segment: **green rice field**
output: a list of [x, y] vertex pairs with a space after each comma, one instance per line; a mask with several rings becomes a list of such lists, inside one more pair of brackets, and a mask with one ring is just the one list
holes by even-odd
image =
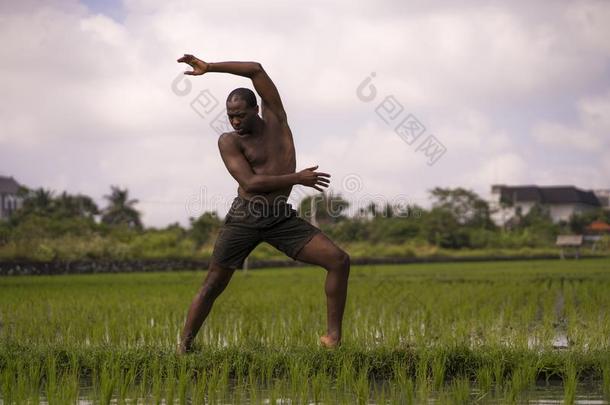
[[600, 259], [428, 264], [381, 266], [352, 266], [341, 348], [334, 350], [320, 348], [317, 343], [326, 326], [325, 269], [310, 267], [239, 271], [216, 303], [197, 338], [194, 353], [184, 357], [174, 353], [189, 304], [206, 272], [183, 272], [21, 277], [0, 277], [0, 404], [66, 403], [125, 404], [282, 403], [405, 404], [416, 403], [606, 403], [610, 397], [610, 258]]

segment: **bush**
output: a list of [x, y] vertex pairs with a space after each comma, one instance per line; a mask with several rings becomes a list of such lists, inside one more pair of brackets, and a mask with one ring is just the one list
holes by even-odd
[[348, 219], [336, 223], [338, 224], [321, 226], [321, 228], [331, 239], [343, 242], [362, 241], [368, 240], [370, 233], [370, 225], [369, 221], [358, 219]]
[[82, 218], [58, 219], [34, 215], [30, 215], [19, 220], [10, 233], [13, 240], [26, 240], [34, 238], [55, 238], [59, 236], [69, 235], [76, 235], [86, 237], [90, 236], [95, 229], [96, 225], [93, 220]]
[[190, 218], [191, 229], [189, 233], [190, 237], [194, 240], [198, 247], [201, 246], [210, 240], [220, 227], [222, 223], [216, 213], [206, 212], [196, 219]]
[[180, 229], [174, 228], [175, 229], [148, 231], [137, 235], [132, 239], [128, 245], [130, 253], [133, 257], [148, 259], [177, 258], [183, 258], [192, 256], [196, 247], [194, 241], [187, 239]]
[[0, 221], [0, 246], [7, 244], [9, 242], [11, 234], [11, 229], [8, 223], [4, 221]]
[[380, 242], [395, 243], [401, 243], [405, 241], [416, 237], [420, 231], [420, 224], [417, 219], [418, 218], [377, 218], [371, 222], [370, 241], [376, 243]]

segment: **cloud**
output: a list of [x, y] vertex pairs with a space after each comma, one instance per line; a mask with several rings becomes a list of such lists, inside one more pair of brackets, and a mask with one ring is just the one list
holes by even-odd
[[562, 148], [573, 150], [595, 151], [599, 149], [601, 145], [601, 140], [594, 135], [580, 128], [569, 127], [556, 123], [550, 123], [547, 122], [536, 125], [533, 129], [533, 135], [537, 141], [547, 146]]
[[602, 96], [598, 96], [588, 97], [578, 101], [577, 106], [579, 114], [579, 121], [576, 125], [570, 126], [556, 122], [552, 122], [544, 121], [536, 124], [532, 130], [533, 137], [540, 143], [554, 149], [563, 149], [594, 153], [598, 153], [604, 155], [608, 152], [608, 148], [610, 139], [610, 92]]
[[[294, 134], [299, 169], [315, 163], [334, 174], [333, 187], [349, 175], [360, 175], [363, 194], [406, 195], [422, 201], [433, 186], [468, 186], [486, 192], [491, 182], [528, 182], [538, 179], [587, 185], [590, 179], [601, 182], [608, 168], [602, 155], [608, 146], [610, 96], [598, 92], [608, 88], [610, 3], [597, 1], [536, 3], [526, 2], [463, 2], [429, 1], [362, 3], [313, 1], [299, 4], [242, 2], [237, 12], [235, 3], [186, 1], [180, 2], [124, 0], [120, 22], [74, 1], [25, 1], [0, 4], [0, 87], [0, 158], [2, 174], [13, 175], [25, 185], [92, 194], [101, 204], [112, 183], [128, 187], [134, 198], [140, 199], [147, 226], [187, 220], [186, 204], [203, 188], [214, 197], [230, 200], [238, 187], [221, 162], [209, 116], [200, 117], [190, 104], [202, 90], [207, 90], [221, 103], [213, 112], [220, 112], [225, 95], [236, 86], [252, 86], [247, 79], [218, 73], [190, 79], [191, 91], [181, 97], [171, 90], [172, 81], [185, 68], [174, 61], [186, 51], [211, 61], [232, 60], [261, 60], [282, 94]], [[392, 95], [448, 148], [446, 154], [433, 166], [426, 165], [426, 157], [405, 143], [375, 113], [375, 106], [387, 95]], [[367, 104], [356, 98], [356, 86], [373, 71], [379, 99]], [[569, 115], [558, 112], [558, 100], [580, 100], [566, 103]]]
[[489, 189], [480, 190], [482, 194], [486, 194], [490, 191], [489, 188], [492, 184], [522, 184], [526, 182], [531, 178], [528, 174], [528, 166], [526, 161], [517, 153], [501, 153], [494, 155], [482, 162], [478, 171], [474, 176], [464, 180], [464, 184], [476, 189], [480, 189], [482, 185], [486, 185]]

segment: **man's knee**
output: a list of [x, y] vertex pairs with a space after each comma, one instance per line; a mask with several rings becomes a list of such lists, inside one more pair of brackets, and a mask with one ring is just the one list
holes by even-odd
[[209, 297], [215, 298], [219, 296], [224, 290], [227, 286], [231, 278], [234, 269], [222, 268], [215, 264], [211, 264], [208, 271], [208, 275], [205, 280], [201, 289], [200, 294]]
[[333, 270], [337, 270], [345, 272], [349, 272], [350, 264], [350, 256], [346, 252], [341, 249], [338, 249], [332, 258], [329, 267]]
[[228, 280], [218, 277], [211, 277], [205, 281], [200, 291], [200, 295], [205, 298], [215, 298], [219, 296], [224, 290], [228, 284]]
[[342, 251], [343, 253], [341, 260], [342, 264], [343, 267], [346, 272], [349, 273], [349, 271], [351, 263], [351, 259], [349, 255], [344, 251]]

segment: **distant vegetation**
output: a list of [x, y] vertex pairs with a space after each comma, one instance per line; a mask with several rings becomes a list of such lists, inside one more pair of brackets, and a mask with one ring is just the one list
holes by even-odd
[[[491, 255], [530, 255], [540, 253], [555, 253], [554, 242], [559, 233], [580, 233], [592, 221], [598, 219], [610, 222], [610, 213], [601, 210], [574, 217], [567, 223], [554, 224], [545, 208], [537, 205], [525, 215], [518, 215], [510, 221], [510, 228], [497, 227], [491, 219], [492, 211], [488, 203], [474, 192], [461, 188], [436, 188], [430, 191], [432, 206], [428, 209], [415, 205], [402, 206], [376, 202], [347, 215], [351, 204], [338, 194], [323, 194], [303, 199], [296, 208], [303, 217], [310, 217], [312, 205], [316, 206], [316, 218], [319, 225], [330, 237], [349, 251], [353, 257], [389, 257]], [[144, 227], [137, 206], [138, 200], [131, 198], [128, 190], [112, 186], [104, 208], [99, 208], [91, 197], [84, 195], [57, 194], [45, 189], [22, 189], [23, 207], [14, 213], [8, 221], [0, 221], [0, 260], [30, 260], [37, 261], [102, 259], [123, 260], [146, 259], [209, 259], [215, 238], [222, 221], [216, 212], [206, 212], [197, 218], [191, 218], [186, 228], [176, 223], [161, 229]], [[263, 243], [251, 255], [256, 259], [285, 259], [284, 255]], [[607, 252], [610, 244], [607, 235], [596, 248], [596, 252]]]

